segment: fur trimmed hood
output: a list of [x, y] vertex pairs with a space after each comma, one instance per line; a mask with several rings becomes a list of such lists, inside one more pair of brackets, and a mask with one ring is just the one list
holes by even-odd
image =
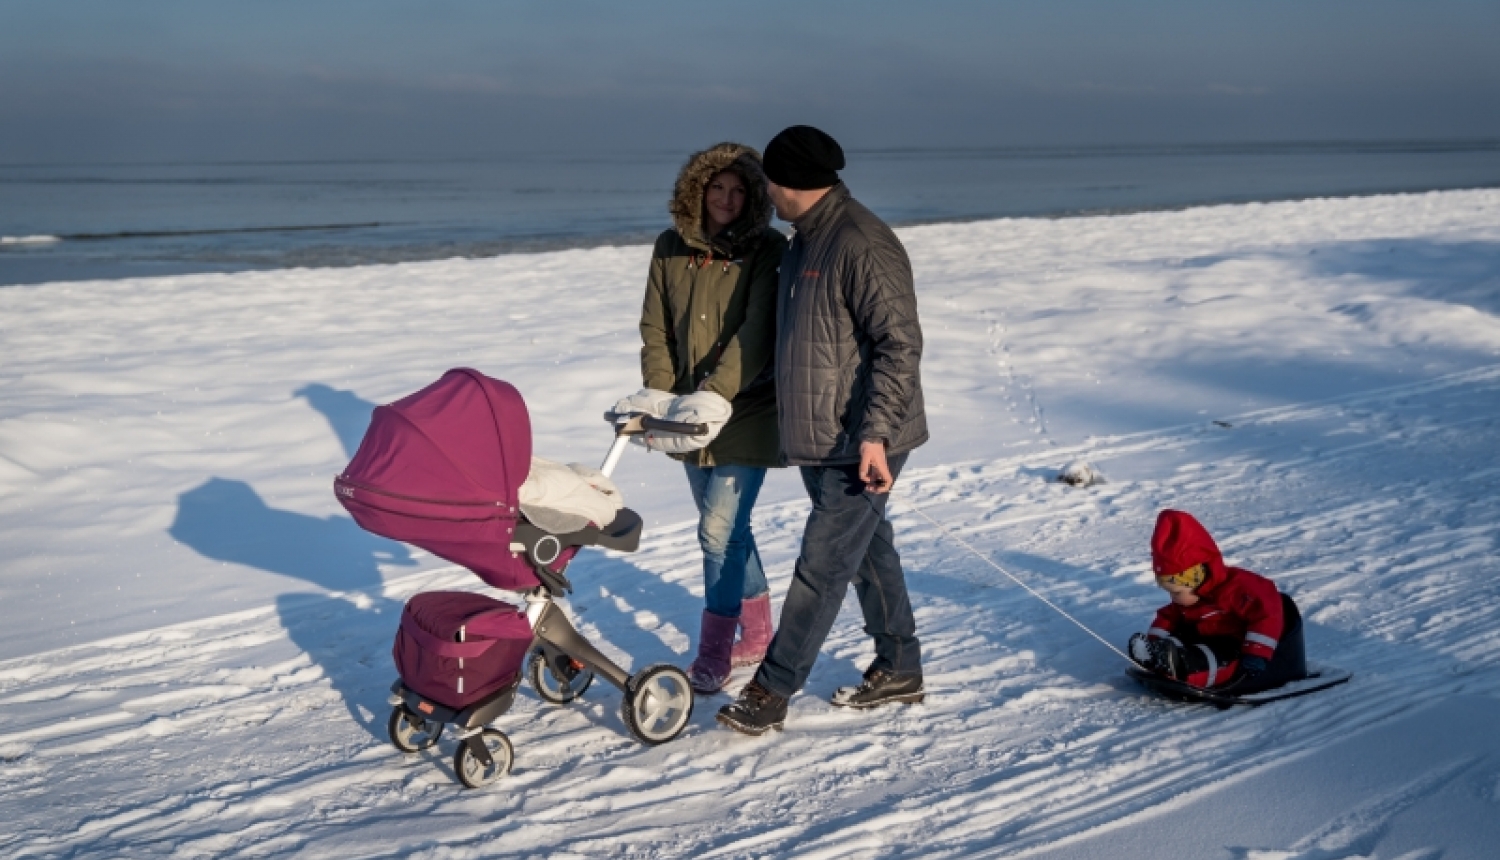
[[[767, 192], [767, 184], [759, 153], [751, 147], [725, 141], [694, 154], [679, 172], [669, 206], [673, 224], [679, 234], [689, 245], [730, 255], [741, 253], [759, 242], [763, 230], [769, 227], [773, 208]], [[744, 209], [739, 219], [711, 242], [703, 229], [705, 191], [713, 177], [723, 170], [732, 170], [742, 179], [747, 191]]]

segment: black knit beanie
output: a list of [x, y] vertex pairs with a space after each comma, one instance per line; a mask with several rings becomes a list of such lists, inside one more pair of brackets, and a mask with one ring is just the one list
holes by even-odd
[[836, 171], [845, 168], [845, 159], [843, 151], [837, 142], [825, 132], [810, 126], [800, 125], [787, 128], [774, 137], [764, 150], [763, 169], [768, 179], [777, 185], [790, 189], [809, 190], [832, 187], [840, 181]]

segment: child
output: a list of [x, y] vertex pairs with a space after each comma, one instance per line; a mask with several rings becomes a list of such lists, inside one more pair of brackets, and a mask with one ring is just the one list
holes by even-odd
[[1166, 509], [1159, 514], [1151, 544], [1156, 583], [1170, 594], [1172, 602], [1159, 610], [1149, 631], [1130, 638], [1130, 656], [1144, 667], [1195, 687], [1232, 687], [1237, 694], [1269, 689], [1306, 676], [1301, 619], [1296, 604], [1269, 580], [1248, 570], [1225, 566], [1220, 551], [1206, 529], [1188, 513]]

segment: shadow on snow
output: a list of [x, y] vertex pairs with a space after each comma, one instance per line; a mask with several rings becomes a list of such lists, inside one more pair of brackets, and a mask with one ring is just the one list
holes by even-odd
[[333, 388], [322, 383], [311, 383], [293, 392], [293, 396], [305, 399], [317, 411], [325, 417], [348, 457], [353, 458], [369, 425], [375, 405], [360, 398], [352, 392]]
[[[365, 629], [377, 614], [383, 627], [396, 625], [401, 604], [382, 598], [365, 596], [382, 585], [381, 565], [410, 567], [418, 564], [406, 546], [365, 532], [346, 516], [318, 517], [272, 507], [247, 482], [214, 476], [179, 496], [176, 516], [168, 533], [205, 557], [299, 579], [334, 592], [363, 592], [356, 602], [308, 593], [286, 593], [276, 599], [280, 620], [292, 641], [320, 667], [356, 722], [382, 738], [385, 688], [389, 681], [388, 639], [373, 648]], [[313, 383], [295, 392], [323, 414], [351, 457], [363, 435], [374, 406], [349, 392]]]

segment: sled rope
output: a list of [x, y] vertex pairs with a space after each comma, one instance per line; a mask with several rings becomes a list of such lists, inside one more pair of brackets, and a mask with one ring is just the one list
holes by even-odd
[[1128, 655], [1046, 597], [1006, 570], [955, 533], [935, 520], [909, 499], [902, 499], [903, 503], [941, 532], [1052, 609], [1091, 636], [1132, 666], [1138, 665]]

